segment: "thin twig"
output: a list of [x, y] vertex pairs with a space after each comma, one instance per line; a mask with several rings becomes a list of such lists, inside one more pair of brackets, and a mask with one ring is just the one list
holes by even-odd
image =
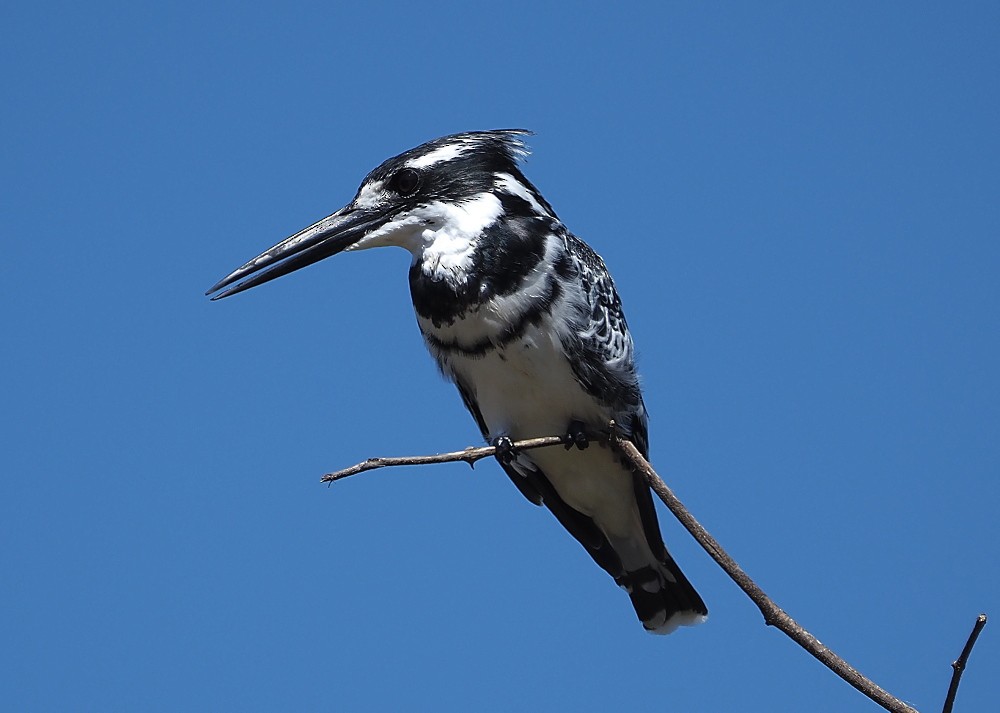
[[[385, 467], [434, 464], [461, 461], [467, 462], [471, 467], [478, 460], [494, 455], [497, 450], [495, 446], [486, 446], [482, 447], [470, 447], [460, 451], [423, 456], [383, 457], [370, 458], [349, 468], [322, 475], [321, 482], [330, 483], [364, 472]], [[510, 445], [516, 452], [557, 445], [563, 445], [569, 443], [569, 436], [540, 437], [514, 442]]]
[[951, 681], [944, 705], [943, 713], [951, 713], [961, 678], [972, 650], [977, 640], [987, 621], [987, 616], [981, 613], [977, 618], [971, 633], [958, 659], [952, 663], [953, 673]]

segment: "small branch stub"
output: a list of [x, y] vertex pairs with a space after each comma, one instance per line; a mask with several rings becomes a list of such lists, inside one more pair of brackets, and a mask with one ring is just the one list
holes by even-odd
[[974, 646], [987, 621], [987, 616], [981, 613], [977, 618], [971, 633], [958, 659], [952, 663], [953, 674], [943, 709], [943, 713], [952, 713], [953, 707], [960, 681]]

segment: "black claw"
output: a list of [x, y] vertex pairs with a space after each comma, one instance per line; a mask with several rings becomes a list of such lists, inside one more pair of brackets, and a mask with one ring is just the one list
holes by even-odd
[[569, 439], [565, 446], [566, 450], [570, 450], [574, 445], [580, 450], [584, 450], [589, 446], [590, 442], [582, 422], [575, 420], [569, 424], [567, 431], [567, 435]]
[[493, 440], [492, 445], [496, 448], [495, 457], [504, 466], [509, 465], [514, 461], [517, 456], [517, 452], [511, 440], [508, 436], [502, 436]]

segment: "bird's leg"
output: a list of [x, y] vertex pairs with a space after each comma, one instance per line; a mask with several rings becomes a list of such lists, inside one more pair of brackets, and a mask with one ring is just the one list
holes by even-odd
[[495, 456], [500, 463], [505, 466], [509, 465], [517, 458], [517, 452], [513, 445], [512, 439], [505, 435], [493, 439], [492, 444], [496, 449]]
[[567, 435], [569, 439], [565, 446], [566, 450], [570, 450], [574, 445], [580, 450], [585, 450], [589, 445], [589, 439], [585, 430], [584, 425], [580, 420], [574, 420], [570, 422], [567, 431]]

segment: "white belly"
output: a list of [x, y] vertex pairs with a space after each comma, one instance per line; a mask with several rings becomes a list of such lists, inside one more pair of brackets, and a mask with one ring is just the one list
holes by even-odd
[[[487, 425], [490, 439], [505, 435], [513, 440], [564, 434], [572, 421], [577, 420], [592, 428], [605, 428], [615, 415], [584, 390], [577, 380], [557, 338], [543, 327], [530, 326], [521, 338], [480, 357], [451, 354], [445, 365], [445, 372], [451, 371], [469, 387]], [[588, 516], [614, 541], [622, 539], [638, 544], [635, 537], [642, 529], [634, 494], [632, 474], [622, 466], [607, 447], [595, 443], [585, 450], [553, 447], [535, 450], [518, 456], [536, 464], [568, 505]], [[634, 553], [639, 560], [646, 561], [648, 551]], [[638, 538], [644, 547], [645, 538]]]
[[593, 426], [604, 426], [613, 415], [582, 389], [556, 337], [536, 326], [530, 326], [522, 337], [481, 357], [455, 356], [449, 359], [448, 365], [474, 392], [477, 403], [489, 427], [491, 439], [504, 434], [516, 439], [565, 433], [567, 426], [574, 419]]

